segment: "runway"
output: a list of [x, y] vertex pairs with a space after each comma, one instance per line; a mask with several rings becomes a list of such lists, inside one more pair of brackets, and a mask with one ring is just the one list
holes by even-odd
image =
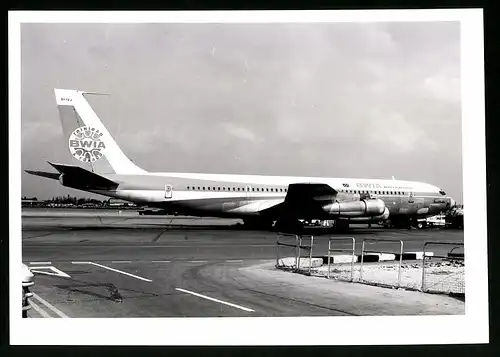
[[[52, 317], [217, 317], [383, 315], [464, 314], [464, 302], [449, 297], [332, 281], [283, 272], [274, 268], [276, 256], [276, 234], [271, 232], [243, 230], [232, 220], [161, 216], [140, 216], [135, 212], [76, 210], [27, 210], [23, 212], [22, 225], [23, 262], [35, 271], [34, 302], [39, 308], [30, 310], [29, 317], [43, 317], [44, 313]], [[463, 231], [447, 230], [415, 230], [407, 231], [360, 227], [346, 234], [356, 238], [358, 251], [361, 239], [371, 237], [404, 240], [405, 251], [421, 250], [424, 240], [463, 241]], [[313, 255], [327, 255], [328, 236], [315, 236]], [[346, 246], [345, 240], [338, 247]]]

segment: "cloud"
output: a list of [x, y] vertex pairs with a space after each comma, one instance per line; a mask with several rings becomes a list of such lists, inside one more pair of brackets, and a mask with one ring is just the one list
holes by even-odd
[[383, 120], [383, 125], [381, 125], [382, 120], [370, 120], [367, 128], [366, 135], [368, 139], [378, 146], [381, 146], [385, 150], [396, 152], [399, 154], [408, 154], [414, 151], [430, 148], [435, 148], [436, 144], [428, 137], [426, 137], [425, 132], [417, 126], [408, 122], [402, 114], [396, 113], [388, 113]]
[[460, 78], [449, 76], [444, 75], [440, 74], [442, 75], [438, 75], [427, 77], [424, 81], [423, 90], [427, 92], [438, 99], [452, 102], [459, 103], [461, 99], [461, 87]]
[[258, 137], [249, 129], [231, 122], [226, 122], [221, 124], [226, 133], [235, 137], [239, 139], [247, 140], [248, 141], [255, 142], [259, 141]]

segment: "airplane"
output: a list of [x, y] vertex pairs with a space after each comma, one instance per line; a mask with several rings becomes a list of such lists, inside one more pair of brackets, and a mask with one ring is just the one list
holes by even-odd
[[134, 164], [123, 152], [101, 121], [88, 102], [86, 96], [99, 93], [65, 89], [54, 89], [58, 110], [69, 151], [78, 165], [48, 162], [57, 172], [25, 170], [30, 174], [57, 180], [63, 186], [132, 202], [140, 205], [158, 208], [188, 216], [203, 216], [242, 219], [245, 226], [262, 229], [269, 229], [275, 224], [294, 225], [300, 220], [334, 220], [337, 227], [348, 228], [350, 223], [378, 223], [389, 220], [396, 226], [416, 224], [419, 218], [434, 215], [455, 206], [455, 201], [442, 190], [436, 186], [420, 182], [396, 180], [342, 178], [276, 176], [164, 172], [149, 172]]

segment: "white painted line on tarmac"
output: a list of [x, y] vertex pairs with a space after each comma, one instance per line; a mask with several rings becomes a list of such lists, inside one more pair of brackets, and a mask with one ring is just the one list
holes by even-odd
[[152, 261], [152, 263], [170, 263], [170, 261]]
[[239, 263], [244, 261], [242, 260], [226, 260], [226, 262], [231, 263]]
[[116, 269], [105, 266], [97, 263], [92, 262], [88, 262], [85, 264], [88, 264], [96, 266], [113, 271], [119, 273], [136, 278], [137, 279], [149, 282], [152, 282], [152, 280], [141, 277], [133, 274], [129, 273]]
[[51, 262], [31, 262], [28, 264], [35, 265], [44, 265], [51, 264]]
[[86, 262], [74, 261], [73, 263], [73, 261], [70, 263], [75, 264], [90, 264], [90, 262]]
[[179, 288], [176, 288], [176, 290], [189, 294], [202, 298], [216, 302], [230, 306], [249, 312], [255, 312], [252, 309], [238, 305], [230, 303], [220, 300], [204, 295], [187, 290]]
[[131, 263], [131, 261], [112, 261], [112, 263]]
[[[34, 273], [41, 274], [55, 276], [60, 276], [68, 278], [70, 278], [70, 276], [62, 271], [58, 269], [53, 266], [37, 266], [29, 269]], [[40, 269], [47, 269], [52, 271], [53, 272], [44, 271]]]
[[206, 260], [200, 261], [202, 260], [197, 260], [193, 261], [189, 261], [189, 263], [207, 263], [207, 261]]
[[62, 318], [68, 318], [68, 316], [54, 306], [49, 303], [35, 293], [33, 293], [33, 298], [37, 299], [40, 302], [55, 313]]
[[31, 307], [38, 313], [43, 317], [46, 318], [51, 318], [51, 316], [44, 310], [39, 306], [31, 299], [30, 303], [29, 301]]

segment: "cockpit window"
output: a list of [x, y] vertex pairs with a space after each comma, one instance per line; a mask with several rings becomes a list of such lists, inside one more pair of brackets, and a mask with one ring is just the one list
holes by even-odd
[[446, 192], [442, 190], [440, 190], [439, 193], [444, 196], [446, 195]]

